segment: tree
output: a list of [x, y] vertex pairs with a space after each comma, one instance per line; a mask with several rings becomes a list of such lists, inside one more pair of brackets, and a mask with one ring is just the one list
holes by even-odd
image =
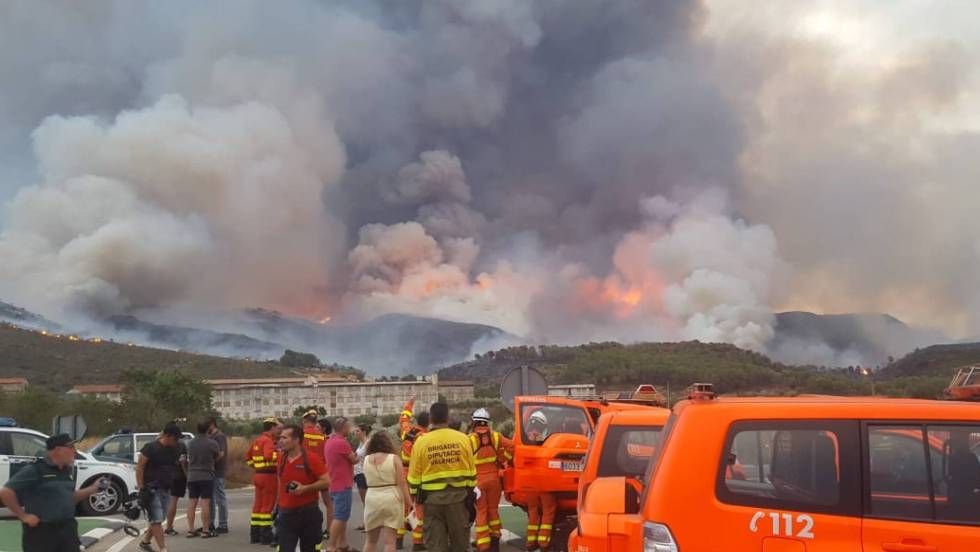
[[382, 427], [390, 427], [394, 426], [399, 423], [400, 415], [398, 414], [383, 414], [380, 419], [380, 423]]
[[190, 421], [212, 415], [212, 387], [201, 379], [178, 370], [164, 371], [129, 369], [123, 376], [124, 382], [122, 408], [124, 419], [141, 430], [160, 430], [168, 421], [175, 420]]
[[299, 406], [294, 409], [292, 413], [294, 417], [302, 417], [307, 411], [312, 410], [316, 410], [321, 417], [326, 416], [327, 412], [323, 406], [317, 406], [312, 405], [308, 406]]
[[320, 360], [313, 353], [306, 353], [289, 350], [287, 349], [279, 360], [280, 365], [287, 367], [320, 367]]
[[367, 414], [363, 414], [355, 417], [354, 420], [355, 424], [360, 425], [365, 425], [372, 426], [377, 423], [377, 418], [375, 415]]

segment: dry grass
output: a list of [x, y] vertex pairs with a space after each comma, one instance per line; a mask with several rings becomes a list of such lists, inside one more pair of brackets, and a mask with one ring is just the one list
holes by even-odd
[[83, 451], [87, 451], [89, 450], [101, 441], [105, 437], [99, 436], [87, 436], [76, 443], [76, 448]]
[[245, 463], [244, 457], [250, 443], [250, 439], [236, 436], [228, 439], [228, 455], [226, 475], [226, 484], [229, 488], [233, 488], [245, 486], [252, 484], [252, 469], [248, 467]]

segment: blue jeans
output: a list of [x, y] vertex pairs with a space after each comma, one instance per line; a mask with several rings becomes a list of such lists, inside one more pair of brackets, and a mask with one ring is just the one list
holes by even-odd
[[[227, 498], [225, 488], [225, 479], [222, 477], [216, 477], [214, 481], [213, 498], [210, 504], [210, 517], [212, 526], [227, 529], [228, 527], [228, 511]], [[217, 509], [218, 517], [214, 517]]]

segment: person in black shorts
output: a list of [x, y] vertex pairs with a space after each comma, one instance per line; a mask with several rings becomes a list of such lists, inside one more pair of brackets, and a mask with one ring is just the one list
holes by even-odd
[[178, 460], [170, 490], [170, 495], [166, 517], [166, 525], [165, 534], [173, 536], [179, 534], [173, 527], [178, 505], [178, 499], [186, 497], [187, 479], [186, 473], [187, 467], [187, 450], [185, 441], [181, 440], [178, 444], [180, 450]]
[[[209, 437], [208, 432], [210, 428], [210, 422], [200, 422], [197, 427], [197, 435], [187, 443], [187, 483], [190, 499], [187, 512], [188, 530], [187, 536], [191, 538], [203, 535], [203, 539], [217, 537], [217, 532], [210, 528], [210, 506], [213, 495], [215, 475], [215, 464], [221, 458], [222, 454], [218, 443]], [[200, 501], [201, 507], [201, 529], [195, 529], [195, 521], [197, 506]]]

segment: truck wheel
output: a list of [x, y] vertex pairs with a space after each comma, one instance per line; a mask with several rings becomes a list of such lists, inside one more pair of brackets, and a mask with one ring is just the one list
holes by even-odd
[[[123, 485], [115, 479], [111, 479], [109, 488], [105, 491], [96, 493], [80, 503], [81, 509], [84, 515], [91, 516], [105, 516], [113, 514], [120, 508], [124, 495]], [[87, 486], [99, 478], [95, 478], [86, 484]]]

